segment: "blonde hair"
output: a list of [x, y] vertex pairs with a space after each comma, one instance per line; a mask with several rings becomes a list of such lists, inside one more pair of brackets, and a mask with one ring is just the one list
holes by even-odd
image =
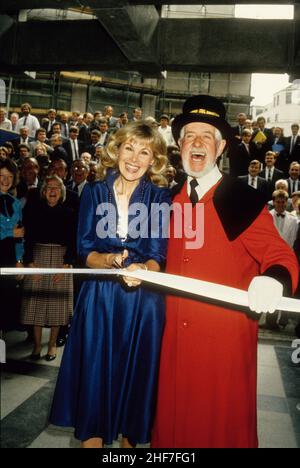
[[166, 170], [168, 163], [166, 143], [157, 130], [152, 127], [144, 121], [130, 123], [124, 127], [123, 127], [111, 136], [101, 161], [101, 165], [99, 169], [99, 174], [100, 180], [104, 180], [107, 174], [107, 169], [117, 169], [119, 164], [118, 152], [121, 145], [128, 141], [141, 140], [151, 147], [153, 154], [154, 162], [149, 168], [147, 172], [148, 177], [152, 183], [160, 187], [167, 187], [168, 185], [166, 174]]

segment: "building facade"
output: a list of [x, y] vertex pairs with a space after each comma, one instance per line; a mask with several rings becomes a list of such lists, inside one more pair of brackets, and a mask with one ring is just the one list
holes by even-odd
[[252, 116], [254, 121], [260, 116], [264, 116], [267, 122], [267, 127], [271, 128], [276, 126], [283, 128], [285, 135], [289, 136], [291, 132], [291, 126], [294, 122], [300, 124], [300, 83], [295, 83], [274, 94], [272, 102], [265, 106], [254, 106], [252, 109]]

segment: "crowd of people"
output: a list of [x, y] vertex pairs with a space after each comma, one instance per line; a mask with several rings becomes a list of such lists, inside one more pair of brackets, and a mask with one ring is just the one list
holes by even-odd
[[[292, 126], [292, 136], [285, 139], [280, 129], [266, 129], [263, 116], [254, 124], [243, 114], [239, 114], [237, 127], [231, 128], [221, 115], [224, 109], [212, 99], [198, 98], [189, 100], [182, 115], [177, 116], [170, 127], [170, 117], [164, 113], [158, 122], [152, 117], [144, 118], [142, 109], [136, 108], [130, 120], [127, 111], [115, 117], [111, 105], [96, 113], [62, 112], [58, 117], [55, 109], [49, 109], [46, 117], [39, 122], [28, 103], [21, 105], [22, 117], [14, 113], [9, 120], [0, 108], [0, 127], [8, 137], [0, 149], [0, 266], [67, 268], [80, 265], [90, 268], [121, 268], [160, 271], [164, 268], [167, 256], [167, 240], [161, 237], [132, 239], [128, 233], [128, 212], [132, 203], [142, 202], [149, 207], [154, 203], [171, 204], [171, 195], [183, 203], [191, 199], [193, 206], [202, 199], [210, 214], [208, 225], [223, 240], [217, 249], [212, 237], [206, 236], [206, 246], [191, 260], [180, 243], [170, 242], [167, 264], [170, 272], [177, 273], [177, 253], [182, 251], [184, 265], [179, 273], [190, 277], [193, 267], [197, 278], [202, 255], [206, 267], [202, 279], [212, 280], [216, 274], [206, 262], [215, 248], [218, 253], [218, 260], [224, 267], [216, 277], [219, 282], [235, 254], [243, 251], [249, 270], [246, 275], [249, 280], [256, 274], [258, 262], [273, 277], [272, 263], [278, 256], [278, 263], [291, 272], [295, 270], [294, 260], [288, 259], [292, 248], [300, 261], [300, 140], [298, 123]], [[75, 426], [75, 434], [86, 447], [100, 447], [111, 442], [119, 433], [123, 433], [123, 448], [150, 441], [153, 423], [159, 359], [165, 319], [163, 298], [160, 293], [145, 289], [139, 280], [126, 277], [121, 282], [91, 279], [78, 286], [69, 274], [0, 280], [4, 307], [1, 316], [1, 330], [24, 327], [33, 341], [32, 360], [41, 360], [41, 340], [43, 327], [51, 328], [46, 361], [56, 359], [56, 347], [64, 344], [69, 333], [53, 405], [51, 419], [56, 425]], [[235, 196], [239, 197], [237, 187], [245, 198], [245, 213], [234, 212], [234, 206], [218, 207], [221, 191], [225, 189], [223, 203], [232, 201], [216, 162], [226, 151], [229, 159]], [[95, 215], [100, 202], [114, 203], [118, 214], [115, 237], [104, 239], [95, 237]], [[154, 446], [164, 446], [163, 428], [169, 433], [168, 405], [164, 403], [167, 384], [160, 390], [158, 403], [160, 413], [155, 426]], [[173, 346], [168, 327], [163, 343], [164, 355], [161, 366], [165, 372], [162, 383], [170, 371], [167, 348]], [[267, 313], [266, 324], [271, 329], [287, 325], [288, 315]], [[239, 445], [256, 445], [253, 426], [251, 435], [240, 436]], [[231, 278], [235, 286], [241, 284], [242, 268], [235, 265]], [[268, 239], [273, 241], [272, 251], [264, 251]], [[255, 204], [266, 212], [251, 214]], [[256, 244], [251, 237], [251, 228], [255, 236], [263, 234]], [[183, 425], [178, 436], [187, 443]], [[187, 180], [191, 185], [183, 196], [182, 188]], [[169, 300], [169, 309], [177, 307], [175, 298]], [[242, 320], [233, 327], [249, 327]], [[69, 328], [75, 303], [76, 307], [70, 333]], [[215, 211], [224, 224], [221, 230]], [[193, 316], [194, 312], [187, 308], [184, 312]], [[197, 182], [206, 179], [204, 188]], [[300, 335], [300, 323], [296, 328], [296, 334]], [[219, 433], [219, 443], [226, 439]], [[222, 243], [229, 247], [221, 252]], [[280, 235], [274, 237], [274, 226]], [[215, 128], [216, 134], [212, 135], [210, 127]], [[209, 196], [213, 186], [216, 194]], [[268, 311], [263, 305], [259, 312]], [[194, 377], [188, 378], [192, 387]], [[240, 418], [245, 409], [240, 407]], [[242, 213], [246, 221], [241, 223]]]
[[[7, 118], [5, 109], [0, 109], [0, 129], [7, 131], [7, 139], [0, 148], [0, 162], [13, 161], [17, 166], [18, 183], [13, 185], [7, 192], [20, 201], [22, 211], [17, 224], [13, 218], [14, 228], [22, 232], [24, 223], [28, 226], [25, 232], [25, 248], [27, 244], [26, 238], [30, 234], [32, 221], [29, 213], [36, 209], [36, 199], [40, 197], [41, 189], [47, 176], [57, 176], [62, 180], [66, 191], [63, 204], [74, 213], [74, 227], [78, 215], [79, 201], [85, 185], [98, 180], [106, 147], [111, 136], [132, 121], [144, 121], [159, 132], [167, 146], [168, 163], [166, 176], [171, 190], [185, 178], [178, 146], [175, 142], [171, 127], [172, 119], [166, 114], [162, 114], [158, 122], [151, 116], [144, 118], [142, 108], [135, 108], [130, 119], [127, 111], [115, 118], [113, 106], [107, 106], [102, 110], [94, 113], [62, 112], [58, 115], [55, 109], [49, 109], [46, 116], [40, 120], [33, 114], [30, 103], [23, 103], [21, 107], [21, 114], [14, 112]], [[227, 155], [229, 162], [229, 172], [231, 176], [239, 178], [250, 186], [263, 194], [280, 234], [296, 252], [299, 257], [298, 224], [300, 217], [300, 146], [299, 123], [291, 125], [291, 136], [285, 137], [282, 129], [278, 127], [266, 128], [266, 122], [263, 116], [252, 122], [245, 113], [240, 113], [237, 117], [237, 125], [231, 128], [233, 137]], [[274, 328], [284, 327], [288, 320], [281, 317], [268, 326]], [[2, 236], [7, 240], [7, 231], [2, 230]], [[64, 332], [58, 342], [64, 343]], [[21, 239], [18, 243], [19, 248], [24, 245]], [[20, 261], [21, 255], [16, 255], [16, 261]], [[12, 313], [10, 322], [16, 321]], [[38, 355], [38, 345], [33, 352]], [[2, 193], [7, 193], [3, 188]], [[8, 264], [6, 258], [4, 264]]]

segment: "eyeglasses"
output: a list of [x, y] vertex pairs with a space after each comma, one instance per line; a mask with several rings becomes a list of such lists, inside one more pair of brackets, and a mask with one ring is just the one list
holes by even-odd
[[57, 190], [55, 191], [61, 190], [61, 187], [57, 186], [47, 186], [46, 189], [46, 191]]

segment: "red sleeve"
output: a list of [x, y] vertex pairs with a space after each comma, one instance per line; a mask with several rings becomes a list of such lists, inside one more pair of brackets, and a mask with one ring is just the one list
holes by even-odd
[[274, 224], [273, 219], [268, 210], [265, 208], [248, 229], [239, 237], [249, 254], [260, 264], [260, 274], [268, 274], [267, 270], [274, 271], [276, 267], [281, 267], [281, 270], [285, 269], [289, 274], [291, 280], [293, 293], [297, 290], [299, 275], [299, 268], [296, 256], [294, 252], [284, 240], [280, 236]]

